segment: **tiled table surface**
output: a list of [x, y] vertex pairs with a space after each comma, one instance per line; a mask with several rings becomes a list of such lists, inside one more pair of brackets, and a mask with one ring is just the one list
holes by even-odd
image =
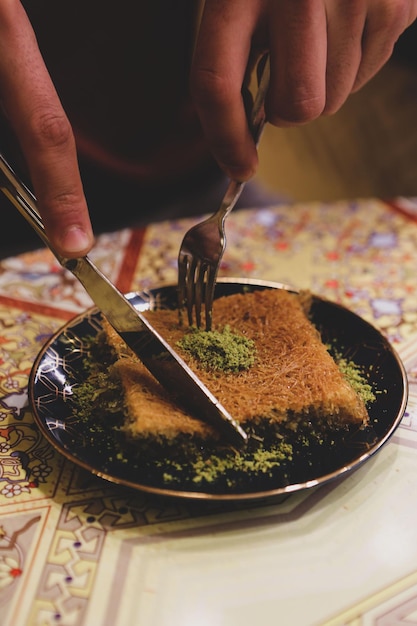
[[[368, 625], [417, 625], [417, 201], [402, 198], [390, 203], [372, 200], [286, 206], [232, 213], [227, 223], [228, 245], [220, 275], [269, 279], [310, 290], [344, 304], [380, 328], [400, 353], [409, 375], [410, 398], [402, 423], [386, 446], [359, 470], [339, 482], [292, 495], [279, 502], [270, 501], [227, 507], [161, 499], [108, 484], [80, 469], [53, 450], [37, 432], [27, 401], [27, 383], [32, 364], [46, 339], [65, 322], [92, 304], [82, 287], [59, 266], [45, 249], [0, 261], [0, 626], [251, 626], [255, 624], [277, 624], [281, 626]], [[195, 220], [189, 219], [152, 225], [145, 230], [127, 230], [99, 237], [91, 258], [124, 292], [176, 282], [176, 255], [184, 232]]]

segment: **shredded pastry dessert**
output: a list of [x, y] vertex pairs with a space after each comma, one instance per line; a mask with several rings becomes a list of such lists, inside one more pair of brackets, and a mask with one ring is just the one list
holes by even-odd
[[[245, 338], [255, 346], [253, 362], [249, 367], [230, 372], [206, 367], [202, 361], [195, 358], [183, 346], [183, 337], [192, 331], [179, 323], [177, 310], [159, 310], [145, 312], [148, 318], [157, 330], [178, 352], [224, 406], [244, 427], [260, 424], [285, 425], [286, 429], [297, 429], [299, 423], [311, 422], [316, 427], [330, 428], [353, 424], [367, 424], [368, 414], [364, 401], [356, 392], [341, 371], [324, 344], [317, 329], [308, 318], [309, 297], [279, 289], [268, 289], [260, 291], [236, 294], [216, 299], [213, 311], [213, 328], [220, 331], [226, 327]], [[146, 369], [109, 325], [103, 322], [108, 340], [117, 354], [117, 359], [113, 367], [122, 384], [125, 404], [127, 408], [124, 429], [129, 439], [146, 439], [173, 440], [180, 434], [202, 439], [216, 439], [218, 434], [211, 426], [189, 415], [175, 404], [167, 393]]]

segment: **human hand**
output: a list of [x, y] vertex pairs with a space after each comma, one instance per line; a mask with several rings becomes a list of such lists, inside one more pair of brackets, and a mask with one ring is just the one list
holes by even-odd
[[42, 59], [31, 25], [19, 0], [0, 0], [0, 100], [4, 113], [15, 133], [24, 154], [47, 234], [57, 251], [65, 257], [71, 258], [85, 255], [93, 245], [93, 235], [78, 168], [74, 137], [72, 130]]
[[321, 116], [335, 113], [343, 104], [351, 93], [362, 87], [388, 60], [398, 37], [417, 18], [417, 0], [206, 0], [196, 47], [191, 77], [191, 89], [205, 134], [214, 155], [225, 172], [235, 180], [248, 180], [255, 172], [257, 165], [257, 152], [249, 130], [241, 92], [247, 68], [255, 57], [266, 50], [270, 53], [271, 77], [266, 102], [267, 121], [276, 126], [288, 126], [309, 122]]

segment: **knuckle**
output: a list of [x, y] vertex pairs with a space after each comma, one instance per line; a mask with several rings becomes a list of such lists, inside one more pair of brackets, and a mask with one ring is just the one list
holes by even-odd
[[69, 228], [75, 225], [81, 225], [85, 223], [88, 218], [85, 207], [82, 203], [82, 199], [77, 195], [69, 191], [59, 191], [61, 192], [48, 194], [44, 197], [39, 199], [39, 205], [46, 230], [57, 234], [65, 232]]
[[61, 231], [65, 223], [71, 224], [75, 222], [79, 219], [79, 198], [69, 192], [64, 191], [62, 192], [52, 194], [40, 199], [39, 203], [42, 208], [42, 212], [44, 220], [46, 226], [57, 228]]
[[56, 194], [55, 194], [53, 199], [55, 206], [59, 209], [64, 209], [67, 216], [71, 217], [71, 214], [76, 214], [81, 200], [80, 195], [72, 191], [68, 190], [64, 190]]
[[40, 149], [58, 148], [67, 146], [72, 138], [72, 131], [68, 120], [64, 113], [60, 112], [55, 109], [46, 109], [42, 108], [34, 112], [32, 116], [32, 127], [34, 130], [34, 140]]
[[384, 37], [388, 45], [392, 44], [408, 24], [409, 20], [410, 9], [409, 0], [387, 0], [378, 8], [378, 12], [369, 28], [372, 30], [382, 38]]
[[63, 218], [70, 223], [78, 218], [82, 201], [81, 195], [68, 189], [69, 190], [61, 190], [44, 196], [41, 203], [48, 219], [59, 224]]

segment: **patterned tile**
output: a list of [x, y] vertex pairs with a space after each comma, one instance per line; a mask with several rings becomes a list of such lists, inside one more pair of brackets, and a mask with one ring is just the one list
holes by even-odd
[[[392, 440], [375, 458], [345, 480], [278, 500], [229, 506], [162, 499], [109, 484], [62, 458], [39, 434], [28, 406], [27, 383], [33, 361], [46, 340], [69, 319], [92, 305], [82, 287], [44, 249], [0, 261], [0, 610], [2, 626], [118, 626], [134, 623], [156, 626], [220, 623], [243, 626], [279, 620], [280, 626], [388, 625], [417, 623], [416, 583], [417, 507], [412, 495], [417, 490], [417, 261], [416, 200], [400, 198], [390, 203], [372, 200], [280, 206], [232, 213], [227, 222], [228, 245], [219, 275], [273, 280], [313, 291], [347, 306], [377, 326], [397, 346], [410, 380], [410, 400], [402, 423]], [[175, 283], [177, 250], [187, 228], [197, 220], [188, 219], [101, 235], [90, 257], [124, 292]]]

